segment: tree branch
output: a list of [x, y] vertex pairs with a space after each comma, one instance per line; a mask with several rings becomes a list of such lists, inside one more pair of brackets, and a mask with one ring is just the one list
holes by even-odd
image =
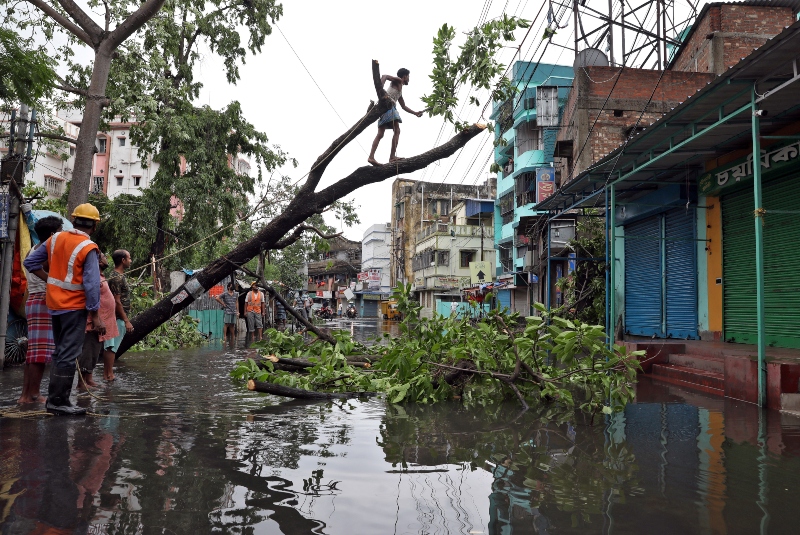
[[91, 46], [95, 48], [99, 45], [103, 35], [103, 31], [99, 25], [82, 9], [72, 0], [57, 0], [60, 5], [79, 26], [90, 36], [93, 43]]
[[107, 0], [103, 0], [103, 3], [105, 7], [105, 30], [106, 34], [109, 30], [110, 24], [110, 19], [111, 15], [109, 7]]
[[434, 162], [450, 156], [463, 146], [471, 139], [485, 130], [486, 126], [481, 124], [477, 124], [469, 127], [457, 134], [447, 142], [437, 147], [419, 155], [379, 166], [368, 165], [359, 168], [349, 175], [315, 194], [313, 198], [316, 207], [325, 207], [365, 185], [376, 183], [397, 175], [406, 174], [422, 169]]
[[301, 236], [304, 231], [311, 230], [324, 239], [330, 239], [341, 236], [341, 232], [329, 235], [325, 234], [314, 226], [304, 224], [297, 227], [293, 233], [288, 237], [276, 243], [271, 249], [283, 249], [296, 242]]
[[330, 161], [351, 141], [370, 125], [378, 120], [382, 114], [389, 110], [394, 105], [379, 81], [381, 77], [377, 60], [372, 60], [372, 77], [378, 99], [377, 105], [370, 103], [366, 113], [357, 123], [341, 136], [335, 140], [330, 146], [315, 162], [306, 182], [301, 189], [301, 193], [310, 193], [314, 191], [319, 183]]
[[64, 16], [52, 7], [42, 0], [25, 0], [30, 4], [37, 8], [60, 25], [69, 32], [89, 46], [94, 48], [95, 45], [87, 32]]
[[[111, 33], [107, 39], [109, 50], [113, 51], [123, 42], [148, 21], [159, 11], [166, 0], [147, 0], [139, 9], [128, 17]], [[63, 2], [68, 0], [58, 0]]]

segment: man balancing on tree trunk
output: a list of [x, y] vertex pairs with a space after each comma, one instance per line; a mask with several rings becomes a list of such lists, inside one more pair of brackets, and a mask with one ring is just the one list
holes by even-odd
[[368, 162], [373, 165], [377, 166], [382, 165], [375, 160], [375, 153], [380, 142], [387, 128], [391, 127], [393, 130], [393, 135], [389, 162], [391, 163], [402, 159], [396, 155], [397, 146], [399, 141], [401, 118], [396, 106], [398, 101], [403, 110], [416, 116], [421, 118], [423, 111], [415, 112], [407, 107], [402, 96], [402, 87], [409, 84], [409, 69], [402, 68], [397, 71], [397, 77], [389, 75], [383, 75], [380, 81], [382, 87], [388, 79], [390, 86], [386, 92], [388, 97], [393, 103], [392, 108], [383, 114], [378, 121], [378, 132], [373, 142], [370, 154], [368, 158]]

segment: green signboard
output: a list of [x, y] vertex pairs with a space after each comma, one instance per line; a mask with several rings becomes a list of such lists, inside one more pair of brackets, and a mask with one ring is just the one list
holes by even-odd
[[[699, 193], [703, 195], [718, 195], [744, 181], [752, 179], [753, 175], [753, 157], [752, 152], [750, 155], [720, 167], [700, 177], [698, 185]], [[763, 174], [783, 169], [800, 161], [800, 141], [794, 141], [790, 144], [778, 147], [770, 147], [766, 150], [761, 150], [760, 164]]]

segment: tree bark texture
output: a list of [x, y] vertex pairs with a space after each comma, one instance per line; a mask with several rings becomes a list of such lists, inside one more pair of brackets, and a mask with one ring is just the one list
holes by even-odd
[[[263, 250], [273, 249], [290, 231], [314, 214], [320, 213], [333, 203], [363, 186], [422, 169], [437, 161], [448, 157], [466, 145], [468, 141], [485, 130], [485, 125], [473, 125], [461, 131], [445, 143], [424, 153], [395, 162], [379, 166], [366, 165], [355, 170], [347, 176], [320, 191], [315, 191], [324, 170], [329, 162], [341, 149], [380, 117], [392, 104], [381, 87], [378, 104], [370, 107], [365, 116], [332, 143], [318, 159], [299, 193], [289, 204], [283, 212], [268, 223], [253, 238], [240, 244], [228, 254], [213, 261], [184, 284], [150, 308], [139, 314], [132, 320], [135, 330], [123, 339], [118, 355], [123, 353], [172, 316], [185, 308], [193, 301], [236, 269], [255, 257]], [[373, 62], [373, 79], [379, 76], [377, 62]], [[374, 83], [379, 88], [379, 80]]]
[[319, 400], [342, 399], [349, 399], [361, 397], [373, 397], [378, 394], [374, 392], [359, 392], [329, 393], [312, 391], [277, 385], [273, 383], [249, 380], [247, 384], [249, 390], [254, 391], [298, 399], [314, 399]]
[[76, 146], [75, 166], [73, 172], [68, 200], [68, 213], [71, 214], [77, 205], [87, 202], [91, 184], [93, 161], [97, 134], [102, 115], [103, 105], [112, 58], [111, 52], [104, 51], [104, 47], [95, 52], [95, 60], [88, 94]]

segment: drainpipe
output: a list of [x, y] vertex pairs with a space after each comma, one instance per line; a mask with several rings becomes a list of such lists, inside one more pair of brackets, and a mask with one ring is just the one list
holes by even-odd
[[609, 334], [609, 347], [612, 348], [615, 342], [616, 322], [615, 283], [616, 285], [616, 233], [615, 216], [616, 210], [615, 185], [612, 183], [610, 187], [610, 254], [609, 262], [610, 284], [609, 308], [610, 312], [609, 325], [610, 329]]
[[551, 223], [548, 218], [547, 225], [547, 247], [546, 270], [546, 309], [549, 313], [551, 306]]
[[758, 364], [758, 405], [762, 407], [766, 406], [766, 368], [765, 355], [766, 345], [765, 334], [764, 275], [763, 215], [762, 196], [760, 146], [760, 113], [756, 105], [755, 85], [751, 92], [752, 116], [753, 164], [753, 173], [755, 216], [755, 241], [756, 249], [755, 253], [756, 267], [756, 297]]

